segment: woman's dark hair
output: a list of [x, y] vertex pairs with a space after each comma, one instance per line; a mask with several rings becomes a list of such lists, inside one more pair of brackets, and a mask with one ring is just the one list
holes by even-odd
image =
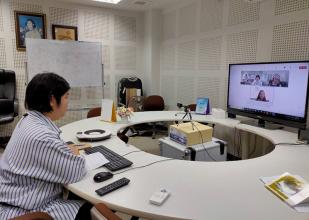
[[34, 29], [35, 27], [36, 29], [36, 25], [34, 21], [35, 20], [33, 20], [29, 18], [29, 20], [28, 18], [26, 22], [25, 23], [25, 27], [27, 27], [27, 23], [30, 21], [32, 24]]
[[[264, 90], [260, 90], [259, 92], [256, 100], [259, 101], [267, 101], [266, 98], [265, 91]], [[262, 98], [260, 97], [262, 92], [264, 93], [264, 97]]]
[[35, 75], [29, 83], [26, 89], [25, 104], [25, 108], [29, 110], [34, 110], [38, 111], [42, 113], [47, 112], [53, 111], [50, 105], [50, 101], [52, 96], [55, 98], [58, 105], [61, 103], [61, 98], [70, 88], [69, 83], [62, 77], [54, 73], [42, 73]]

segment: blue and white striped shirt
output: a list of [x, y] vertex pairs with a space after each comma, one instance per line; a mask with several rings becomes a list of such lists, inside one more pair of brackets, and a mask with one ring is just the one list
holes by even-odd
[[59, 128], [48, 118], [41, 113], [36, 111], [31, 111], [19, 121], [5, 150], [0, 162], [0, 218], [1, 220], [10, 218], [34, 211], [41, 211], [46, 212], [55, 219], [66, 219], [64, 220], [74, 219], [83, 201], [62, 200], [63, 188], [63, 184], [67, 184], [77, 182], [86, 174], [85, 161], [82, 157], [74, 155], [63, 140], [61, 140]]

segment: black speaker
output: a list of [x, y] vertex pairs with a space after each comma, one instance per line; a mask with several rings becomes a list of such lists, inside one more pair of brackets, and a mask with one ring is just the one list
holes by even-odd
[[228, 118], [236, 118], [236, 114], [230, 113], [228, 113]]

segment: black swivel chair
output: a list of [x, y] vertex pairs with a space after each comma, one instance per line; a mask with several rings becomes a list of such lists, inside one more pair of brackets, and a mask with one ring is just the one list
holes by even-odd
[[[156, 135], [157, 132], [162, 131], [165, 133], [167, 133], [167, 127], [163, 124], [161, 124], [156, 122], [153, 122], [149, 123], [137, 125], [134, 126], [134, 129], [138, 135], [142, 135], [150, 133], [152, 137], [152, 139], [155, 139]], [[153, 95], [146, 97], [143, 103], [143, 110], [146, 111], [163, 111], [165, 107], [164, 99], [161, 96], [157, 95]]]
[[[18, 114], [18, 101], [15, 96], [16, 90], [16, 81], [15, 72], [13, 71], [0, 69], [0, 124], [4, 124], [12, 122], [14, 119]], [[5, 146], [8, 141], [10, 137], [0, 137], [0, 146]]]

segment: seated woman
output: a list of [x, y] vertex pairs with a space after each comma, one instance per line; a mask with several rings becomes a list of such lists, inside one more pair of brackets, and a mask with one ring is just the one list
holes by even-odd
[[284, 86], [280, 79], [280, 75], [279, 74], [275, 74], [271, 77], [273, 78], [269, 81], [269, 86], [281, 87]]
[[260, 86], [262, 86], [262, 81], [260, 81], [260, 77], [261, 76], [257, 75], [256, 74], [255, 79], [252, 83], [251, 85]]
[[268, 100], [266, 98], [265, 91], [264, 90], [260, 90], [256, 99], [258, 101], [263, 101], [267, 102]]
[[28, 111], [21, 119], [18, 123], [6, 148], [0, 162], [0, 220], [8, 219], [31, 212], [38, 211], [47, 212], [53, 219], [78, 219], [77, 215], [79, 209], [84, 210], [89, 204], [81, 200], [63, 200], [63, 185], [73, 183], [79, 181], [86, 174], [84, 158], [80, 156], [63, 141], [60, 137], [60, 129], [52, 122], [63, 117], [67, 110], [68, 104], [69, 91], [70, 87], [67, 81], [61, 77], [53, 73], [37, 74], [29, 83], [26, 90], [25, 106]]

